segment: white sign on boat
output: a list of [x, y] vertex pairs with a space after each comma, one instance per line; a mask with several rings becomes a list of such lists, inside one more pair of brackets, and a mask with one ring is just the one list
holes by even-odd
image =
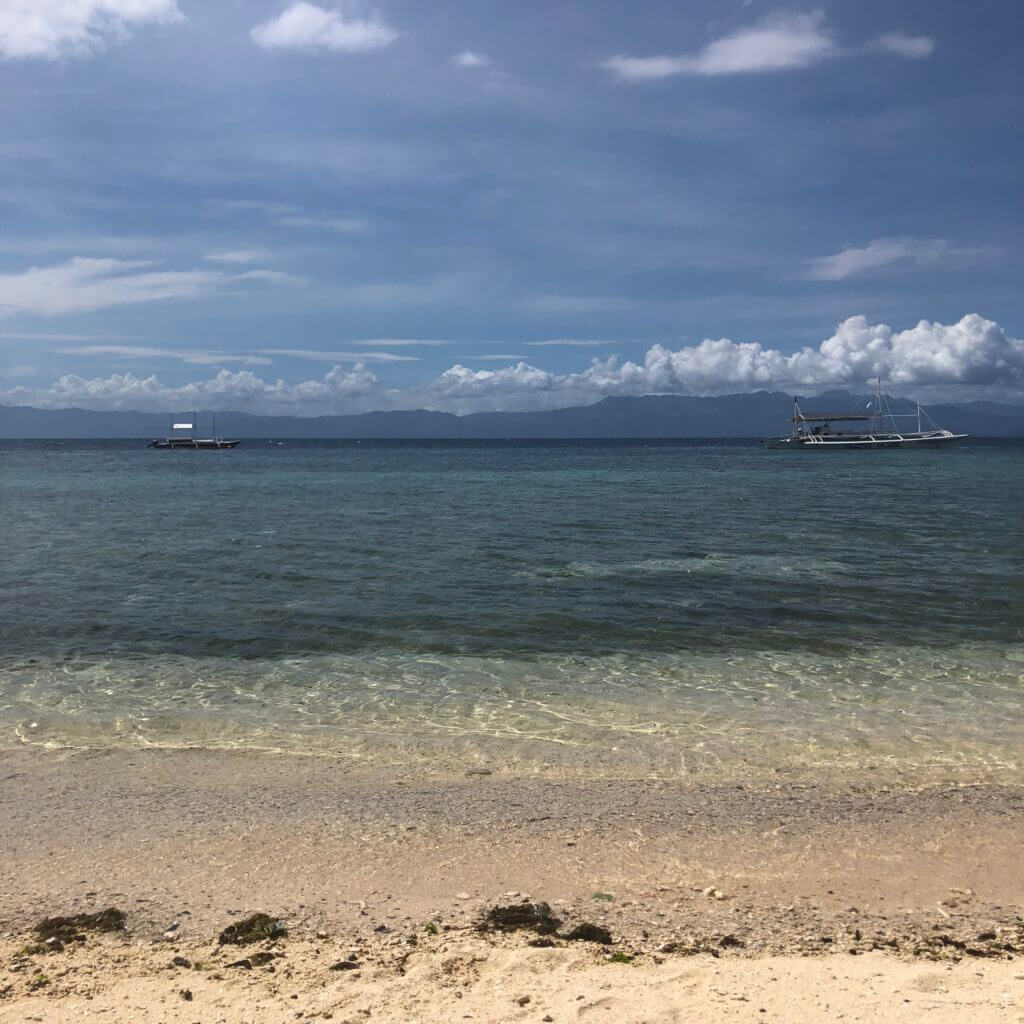
[[173, 423], [172, 429], [192, 429], [193, 425], [192, 423]]

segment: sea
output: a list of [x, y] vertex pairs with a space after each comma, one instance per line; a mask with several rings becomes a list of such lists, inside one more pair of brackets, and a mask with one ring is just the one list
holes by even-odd
[[751, 441], [248, 441], [232, 452], [155, 451], [138, 441], [0, 441], [0, 747], [99, 748], [148, 747], [271, 750], [373, 761], [404, 756], [657, 776], [719, 771], [935, 767], [957, 771], [1016, 769], [1024, 753], [1024, 441], [977, 441], [939, 452], [767, 452]]

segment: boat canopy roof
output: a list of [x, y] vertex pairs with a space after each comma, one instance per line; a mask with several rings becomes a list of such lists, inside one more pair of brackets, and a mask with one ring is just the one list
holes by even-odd
[[868, 421], [874, 418], [872, 415], [856, 414], [799, 413], [791, 418], [789, 422], [801, 422], [806, 421], [817, 422], [840, 421]]

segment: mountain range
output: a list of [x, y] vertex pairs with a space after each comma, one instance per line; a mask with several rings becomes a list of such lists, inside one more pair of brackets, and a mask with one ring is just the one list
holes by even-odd
[[[787, 420], [792, 414], [792, 397], [780, 392], [757, 392], [710, 397], [663, 396], [609, 397], [591, 405], [538, 412], [490, 412], [461, 415], [425, 410], [391, 411], [312, 417], [254, 415], [240, 412], [217, 412], [217, 431], [221, 436], [242, 438], [407, 439], [503, 439], [723, 437], [764, 437], [788, 432]], [[0, 406], [0, 439], [51, 439], [154, 438], [168, 435], [169, 419], [166, 414], [131, 411], [97, 411], [74, 408], [47, 410], [23, 406]], [[927, 411], [935, 423], [952, 431], [987, 437], [1024, 437], [1024, 406], [985, 401], [930, 406]], [[799, 399], [805, 412], [865, 411], [871, 397], [832, 390], [811, 399]], [[893, 413], [913, 413], [917, 405], [908, 399], [888, 398]], [[200, 435], [209, 435], [210, 412], [199, 413]]]

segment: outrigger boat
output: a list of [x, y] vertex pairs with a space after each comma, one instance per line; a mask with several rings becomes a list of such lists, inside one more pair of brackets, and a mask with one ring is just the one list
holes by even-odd
[[[187, 423], [171, 421], [171, 435], [164, 439], [153, 439], [146, 447], [162, 450], [177, 449], [208, 450], [232, 449], [239, 446], [240, 440], [227, 440], [216, 435], [215, 413], [213, 415], [213, 436], [206, 438], [200, 438], [196, 436], [196, 429], [197, 417], [194, 410], [192, 421]], [[174, 430], [191, 430], [191, 435], [173, 434]]]
[[[878, 382], [874, 401], [869, 404], [870, 413], [803, 413], [797, 400], [793, 399], [792, 433], [787, 436], [766, 439], [762, 443], [763, 447], [783, 449], [807, 448], [817, 450], [907, 448], [936, 448], [950, 446], [966, 439], [969, 434], [958, 434], [936, 426], [918, 402], [915, 413], [893, 414]], [[832, 423], [864, 422], [868, 424], [867, 428], [848, 430], [834, 429]], [[896, 419], [916, 419], [916, 429], [902, 430], [897, 427]], [[923, 420], [927, 420], [932, 428], [926, 429]]]

